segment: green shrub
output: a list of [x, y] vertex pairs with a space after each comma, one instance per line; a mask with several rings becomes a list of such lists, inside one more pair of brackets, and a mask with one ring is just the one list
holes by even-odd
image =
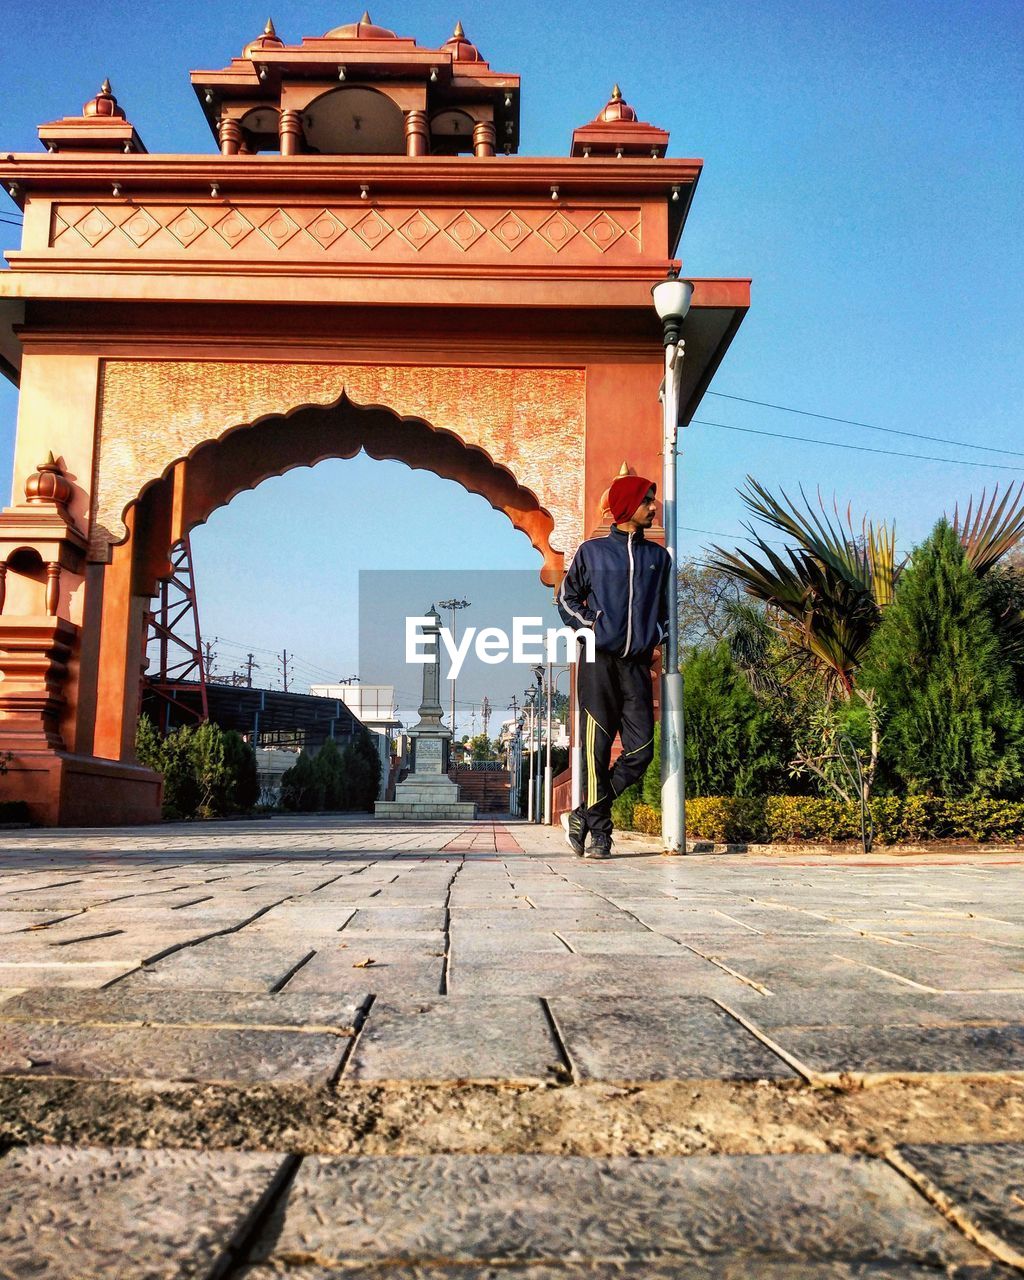
[[633, 829], [646, 835], [660, 836], [662, 831], [661, 816], [660, 810], [641, 802], [635, 805], [633, 813]]
[[751, 840], [761, 841], [767, 839], [768, 833], [765, 815], [765, 799], [759, 798], [704, 797], [687, 798], [686, 807], [686, 830], [689, 837], [728, 842]]
[[323, 778], [315, 766], [313, 759], [303, 749], [297, 758], [296, 763], [282, 775], [280, 796], [282, 805], [285, 809], [297, 812], [310, 812], [322, 810], [325, 798]]
[[779, 751], [787, 738], [772, 707], [756, 698], [746, 677], [734, 662], [727, 643], [723, 641], [712, 647], [692, 649], [683, 665], [685, 734], [684, 745], [687, 793], [696, 796], [732, 795], [749, 796], [764, 794], [782, 783], [787, 758]]
[[255, 752], [235, 731], [225, 731], [212, 722], [178, 728], [163, 737], [148, 716], [139, 719], [136, 736], [136, 755], [141, 763], [163, 775], [163, 816], [167, 819], [223, 816], [251, 809], [258, 797]]
[[[686, 805], [687, 837], [725, 842], [824, 843], [857, 840], [860, 836], [860, 809], [826, 797], [802, 796], [772, 796], [760, 798], [726, 797], [690, 797]], [[989, 798], [966, 800], [918, 796], [873, 798], [870, 806], [876, 843], [880, 845], [948, 838], [967, 839], [980, 842], [1024, 840], [1024, 802]], [[629, 825], [615, 823], [622, 828], [660, 835], [660, 813], [648, 805], [635, 803]]]
[[313, 759], [313, 768], [321, 784], [323, 792], [323, 807], [329, 810], [345, 810], [348, 806], [348, 789], [345, 765], [342, 752], [334, 739], [328, 737], [319, 749]]
[[641, 803], [641, 783], [634, 783], [623, 792], [613, 801], [611, 812], [613, 827], [622, 830], [634, 829], [634, 816], [636, 807]]
[[884, 724], [881, 751], [884, 790], [950, 797], [982, 795], [1018, 796], [1024, 788], [1024, 709], [1017, 692], [1015, 675], [993, 622], [990, 605], [981, 582], [969, 564], [955, 530], [943, 519], [925, 542], [913, 552], [912, 562], [901, 576], [894, 602], [885, 610], [858, 675], [858, 687], [876, 692]]

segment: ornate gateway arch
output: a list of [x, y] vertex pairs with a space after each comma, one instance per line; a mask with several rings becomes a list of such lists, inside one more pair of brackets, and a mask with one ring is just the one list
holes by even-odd
[[[595, 120], [573, 132], [569, 158], [519, 158], [519, 77], [493, 71], [460, 29], [439, 49], [424, 49], [364, 19], [289, 46], [269, 27], [223, 70], [191, 74], [219, 150], [208, 155], [150, 155], [106, 83], [79, 116], [39, 126], [46, 152], [0, 158], [0, 178], [24, 213], [23, 239], [0, 278], [0, 370], [20, 387], [12, 504], [0, 516], [0, 750], [11, 754], [0, 797], [25, 798], [43, 823], [117, 823], [158, 818], [160, 778], [134, 763], [133, 744], [143, 660], [143, 617], [176, 540], [239, 491], [292, 467], [365, 451], [458, 480], [508, 516], [539, 551], [542, 578], [553, 585], [577, 543], [602, 527], [601, 494], [624, 463], [645, 475], [660, 471], [661, 334], [648, 291], [673, 262], [702, 161], [666, 158], [668, 134], [639, 120], [617, 90]], [[749, 303], [748, 280], [700, 279], [686, 323], [681, 422], [689, 422]]]

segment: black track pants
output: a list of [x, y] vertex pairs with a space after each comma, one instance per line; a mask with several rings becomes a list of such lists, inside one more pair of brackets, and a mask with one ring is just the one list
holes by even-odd
[[[593, 834], [610, 837], [612, 832], [611, 807], [613, 799], [642, 776], [653, 757], [653, 693], [650, 666], [645, 658], [624, 658], [596, 649], [594, 662], [579, 661], [576, 693], [579, 700], [582, 755], [582, 805], [588, 829]], [[622, 753], [609, 771], [611, 748], [617, 732], [621, 738]]]

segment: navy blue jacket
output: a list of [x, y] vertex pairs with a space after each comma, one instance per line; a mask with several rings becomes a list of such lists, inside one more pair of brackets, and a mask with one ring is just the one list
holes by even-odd
[[559, 587], [555, 603], [564, 622], [572, 628], [592, 627], [597, 648], [623, 657], [649, 657], [667, 633], [670, 557], [663, 547], [646, 539], [642, 531], [627, 533], [613, 524], [608, 536], [584, 541], [578, 548]]

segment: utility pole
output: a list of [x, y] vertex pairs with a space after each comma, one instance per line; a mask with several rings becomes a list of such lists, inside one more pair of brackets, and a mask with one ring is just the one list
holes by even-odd
[[[471, 601], [453, 598], [448, 600], [438, 602], [439, 607], [449, 609], [451, 614], [451, 633], [453, 646], [456, 641], [456, 611], [470, 607]], [[456, 737], [455, 709], [456, 705], [456, 681], [451, 679], [450, 713], [451, 741], [455, 743]]]
[[204, 672], [208, 679], [212, 673], [216, 657], [213, 646], [213, 642], [207, 641], [203, 643], [203, 662]]
[[254, 658], [254, 654], [251, 652], [247, 654], [246, 671], [246, 687], [252, 688], [252, 676], [253, 670], [259, 668], [259, 664], [255, 663]]
[[283, 690], [286, 694], [289, 690], [289, 679], [288, 668], [289, 656], [286, 649], [282, 651], [281, 660], [281, 667]]
[[489, 721], [491, 713], [491, 705], [487, 696], [485, 694], [481, 708], [481, 715], [484, 735], [487, 737]]

